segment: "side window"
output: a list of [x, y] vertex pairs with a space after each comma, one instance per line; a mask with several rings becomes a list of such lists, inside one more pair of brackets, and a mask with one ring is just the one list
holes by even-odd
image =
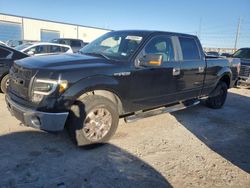
[[50, 45], [48, 51], [48, 53], [56, 53], [61, 52], [61, 47], [59, 46], [54, 45]]
[[46, 46], [44, 45], [38, 45], [40, 46], [36, 46], [29, 49], [24, 52], [27, 53], [30, 51], [34, 52], [34, 54], [39, 54], [46, 53]]
[[70, 49], [66, 47], [65, 47], [61, 47], [61, 51], [64, 52], [66, 52]]
[[246, 57], [244, 58], [249, 59], [250, 59], [250, 50], [247, 50]]
[[11, 52], [7, 50], [0, 48], [0, 58], [3, 59], [1, 58], [6, 58], [7, 56], [11, 54]]
[[40, 54], [47, 53], [46, 47], [49, 47], [45, 45], [39, 45], [41, 46], [37, 46], [36, 49], [36, 54]]
[[200, 56], [198, 47], [195, 40], [192, 38], [179, 37], [179, 39], [182, 51], [184, 61], [185, 60], [200, 60], [201, 58]]
[[143, 55], [150, 54], [162, 54], [163, 56], [163, 62], [174, 61], [174, 52], [171, 39], [169, 37], [159, 36], [161, 37], [156, 37], [154, 38], [145, 46]]
[[78, 40], [73, 40], [72, 39], [71, 44], [70, 46], [75, 47], [81, 47], [81, 42]]

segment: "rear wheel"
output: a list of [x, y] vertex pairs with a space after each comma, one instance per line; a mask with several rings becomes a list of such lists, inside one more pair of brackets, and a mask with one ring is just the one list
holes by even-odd
[[119, 120], [119, 116], [118, 111], [116, 106], [113, 102], [108, 99], [104, 97], [92, 95], [93, 96], [87, 96], [81, 99], [81, 98], [72, 106], [70, 114], [67, 123], [67, 125], [70, 135], [78, 146], [83, 146], [107, 142], [112, 136], [115, 132], [117, 128]]
[[1, 81], [1, 92], [6, 93], [7, 89], [7, 88], [9, 85], [9, 74], [8, 74], [4, 76]]
[[215, 89], [212, 93], [211, 95], [213, 95], [206, 100], [206, 105], [211, 108], [217, 109], [221, 108], [224, 104], [227, 96], [227, 92], [228, 88], [226, 83], [222, 81], [220, 81], [217, 85]]

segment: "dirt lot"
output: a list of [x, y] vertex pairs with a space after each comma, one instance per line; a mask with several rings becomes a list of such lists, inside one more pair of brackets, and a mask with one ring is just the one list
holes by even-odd
[[55, 134], [47, 133], [30, 128], [20, 126], [18, 121], [11, 117], [5, 106], [4, 95], [0, 94], [0, 177], [0, 187], [101, 187], [176, 187], [250, 187], [250, 90], [244, 89], [231, 89], [226, 103], [223, 109], [217, 110], [209, 109], [202, 105], [170, 114], [166, 114], [145, 119], [127, 125], [121, 121], [118, 131], [109, 144], [92, 150], [81, 149], [75, 147], [65, 132]]

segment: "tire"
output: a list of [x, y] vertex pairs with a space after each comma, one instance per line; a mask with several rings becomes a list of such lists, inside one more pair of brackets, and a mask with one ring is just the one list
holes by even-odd
[[213, 95], [206, 100], [206, 105], [211, 108], [216, 109], [222, 108], [222, 107], [224, 104], [226, 100], [227, 94], [227, 92], [228, 88], [226, 83], [222, 81], [220, 81], [217, 85], [215, 89], [212, 93], [211, 95]]
[[6, 93], [8, 85], [9, 79], [9, 74], [8, 74], [4, 76], [1, 81], [1, 91], [2, 93]]
[[[87, 96], [76, 101], [74, 105], [71, 108], [68, 119], [66, 124], [70, 135], [74, 142], [79, 146], [88, 146], [100, 144], [105, 143], [111, 138], [116, 131], [119, 121], [119, 116], [117, 106], [113, 102], [106, 98], [101, 96], [91, 95], [92, 96]], [[90, 131], [93, 129], [97, 129], [100, 131]]]

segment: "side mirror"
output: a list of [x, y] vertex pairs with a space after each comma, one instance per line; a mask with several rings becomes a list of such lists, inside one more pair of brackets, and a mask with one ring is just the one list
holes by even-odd
[[34, 52], [33, 51], [29, 51], [26, 53], [30, 56], [33, 56], [34, 54]]
[[139, 61], [139, 65], [141, 66], [150, 67], [161, 66], [163, 58], [163, 55], [159, 54], [147, 54], [143, 56]]

